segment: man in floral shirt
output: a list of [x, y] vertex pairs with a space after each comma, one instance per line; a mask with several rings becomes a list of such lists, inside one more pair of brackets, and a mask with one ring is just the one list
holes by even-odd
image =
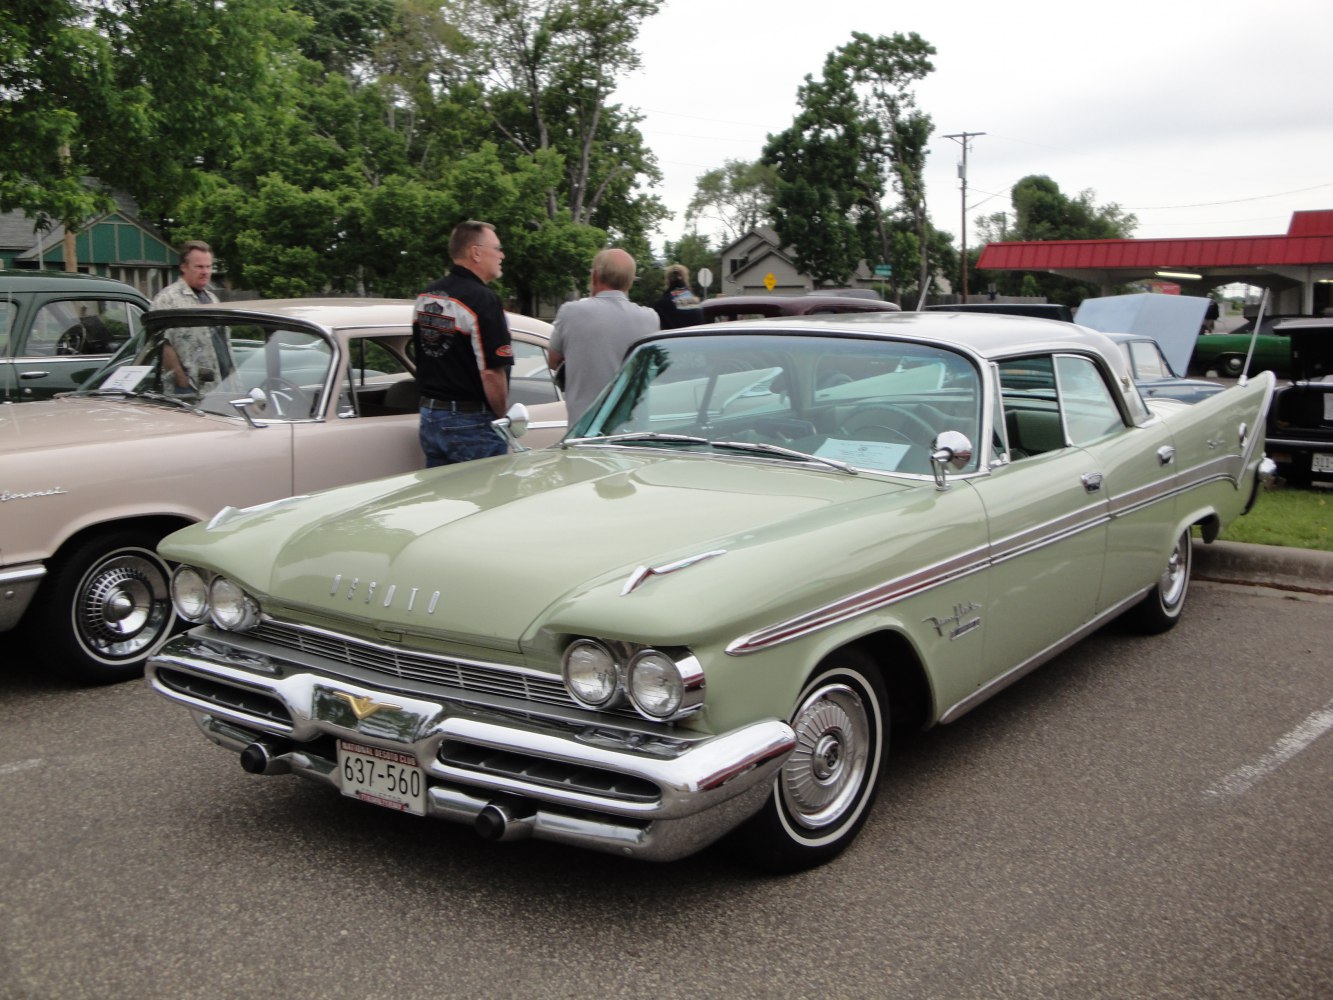
[[[206, 327], [188, 327], [168, 330], [163, 348], [163, 375], [165, 388], [178, 394], [202, 395], [228, 375], [234, 367], [229, 348], [220, 330]], [[182, 248], [180, 259], [181, 278], [160, 291], [152, 300], [151, 309], [186, 308], [217, 303], [219, 299], [208, 287], [213, 272], [213, 254], [207, 242], [188, 241]]]

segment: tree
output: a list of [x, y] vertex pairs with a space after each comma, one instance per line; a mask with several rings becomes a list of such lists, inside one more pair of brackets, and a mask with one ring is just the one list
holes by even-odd
[[[789, 129], [768, 141], [763, 158], [779, 175], [772, 216], [782, 242], [794, 248], [798, 266], [821, 282], [845, 283], [862, 260], [892, 261], [894, 255], [893, 218], [900, 213], [912, 221], [919, 250], [931, 244], [922, 177], [931, 120], [917, 110], [910, 86], [934, 70], [928, 58], [936, 50], [916, 34], [873, 37], [856, 31], [851, 42], [828, 54], [820, 81], [808, 75], [797, 96], [802, 109]], [[901, 199], [896, 211], [884, 205], [891, 188]], [[923, 262], [909, 272], [928, 279], [928, 265]], [[901, 277], [895, 267], [895, 287]]]
[[85, 220], [113, 205], [108, 194], [84, 183], [90, 168], [84, 136], [85, 126], [111, 119], [117, 95], [107, 84], [112, 57], [108, 45], [92, 31], [84, 11], [71, 0], [17, 0], [0, 8], [0, 150], [0, 211], [22, 210], [43, 231], [61, 223], [66, 226], [65, 270], [76, 271], [72, 238]]
[[[279, 102], [294, 38], [304, 21], [281, 0], [231, 0], [226, 4], [200, 4], [184, 0], [14, 0], [0, 11], [0, 93], [6, 98], [0, 110], [0, 210], [19, 208], [45, 226], [60, 221], [71, 236], [90, 216], [112, 205], [106, 189], [117, 188], [132, 194], [149, 214], [165, 214], [211, 167], [238, 154], [260, 109]], [[84, 177], [97, 177], [97, 187], [85, 188]]]
[[[1019, 180], [1011, 189], [1012, 219], [1005, 213], [995, 213], [975, 220], [982, 242], [1105, 239], [1129, 238], [1138, 224], [1136, 217], [1124, 211], [1118, 204], [1095, 205], [1095, 191], [1085, 190], [1072, 199], [1063, 194], [1057, 183], [1045, 175], [1030, 175]], [[1083, 298], [1100, 293], [1100, 289], [1092, 284], [1045, 273], [1025, 275], [1014, 272], [1002, 272], [985, 278], [1007, 294], [1043, 295], [1051, 301], [1076, 306]]]
[[640, 178], [660, 180], [660, 173], [637, 128], [639, 116], [607, 102], [620, 76], [640, 67], [640, 57], [633, 45], [642, 22], [659, 11], [661, 0], [476, 0], [465, 24], [477, 47], [477, 82], [483, 89], [483, 105], [502, 141], [523, 157], [554, 149], [564, 157], [563, 192], [554, 186], [547, 194], [547, 218], [555, 219], [563, 206], [574, 224], [594, 225], [628, 237], [637, 236], [667, 214], [658, 199], [638, 192]]
[[721, 226], [721, 233], [726, 242], [733, 242], [767, 221], [775, 198], [778, 180], [776, 172], [770, 164], [759, 161], [726, 160], [723, 166], [706, 172], [697, 178], [696, 191], [685, 212], [685, 223], [711, 222]]
[[[929, 58], [937, 50], [915, 34], [872, 37], [866, 33], [854, 32], [852, 42], [840, 50], [839, 60], [856, 87], [860, 88], [863, 113], [874, 120], [878, 128], [868, 135], [880, 137], [884, 145], [869, 152], [886, 160], [894, 188], [900, 198], [903, 212], [912, 220], [921, 251], [931, 243], [924, 182], [925, 161], [933, 125], [930, 117], [916, 109], [912, 86], [934, 70]], [[882, 260], [891, 259], [888, 233], [882, 214], [878, 220]], [[923, 251], [919, 256], [919, 283], [923, 288], [929, 280], [929, 258]]]

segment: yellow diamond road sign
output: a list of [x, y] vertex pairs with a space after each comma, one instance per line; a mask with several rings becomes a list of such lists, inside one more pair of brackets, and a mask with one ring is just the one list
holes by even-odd
[[767, 290], [771, 292], [776, 285], [776, 277], [771, 271], [764, 276], [764, 285]]

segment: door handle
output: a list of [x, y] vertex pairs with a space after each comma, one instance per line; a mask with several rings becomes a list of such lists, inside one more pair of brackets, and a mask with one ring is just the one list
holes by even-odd
[[19, 378], [22, 380], [32, 380], [46, 377], [50, 375], [50, 372], [46, 371], [39, 371], [27, 370], [20, 373]]
[[1104, 477], [1102, 473], [1095, 472], [1084, 473], [1081, 478], [1084, 488], [1087, 493], [1096, 493], [1100, 491], [1102, 486]]
[[1175, 456], [1175, 449], [1171, 446], [1162, 446], [1157, 451], [1157, 455], [1160, 465], [1165, 466], [1173, 463]]

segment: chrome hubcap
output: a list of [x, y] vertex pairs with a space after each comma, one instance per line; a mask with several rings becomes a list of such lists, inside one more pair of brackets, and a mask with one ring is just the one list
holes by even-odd
[[798, 745], [783, 766], [779, 779], [782, 795], [796, 822], [807, 829], [817, 829], [837, 822], [855, 801], [863, 786], [867, 769], [871, 730], [865, 707], [855, 691], [843, 684], [831, 684], [816, 690], [800, 707], [793, 722]]
[[91, 652], [108, 659], [129, 659], [139, 655], [159, 638], [170, 623], [171, 613], [165, 572], [159, 564], [146, 554], [128, 551], [115, 554], [96, 566], [85, 579], [74, 610], [75, 625], [82, 642]]

